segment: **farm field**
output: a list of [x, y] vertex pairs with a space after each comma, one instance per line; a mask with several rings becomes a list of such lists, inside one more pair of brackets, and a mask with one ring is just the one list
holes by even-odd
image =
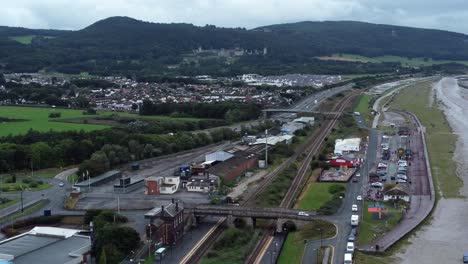
[[[34, 107], [33, 107], [0, 106], [0, 117], [12, 119], [18, 119], [22, 121], [0, 123], [0, 136], [15, 135], [26, 133], [30, 129], [32, 129], [43, 132], [51, 130], [58, 131], [79, 130], [90, 131], [107, 128], [109, 126], [84, 124], [75, 124], [60, 122], [55, 122], [61, 119], [70, 118], [76, 118], [83, 117], [82, 110], [64, 109], [42, 108]], [[61, 118], [48, 118], [49, 114], [53, 112], [61, 112]]]
[[[0, 118], [14, 119], [18, 121], [6, 122], [0, 123], [0, 136], [17, 135], [26, 133], [30, 128], [39, 131], [44, 132], [52, 130], [55, 131], [68, 131], [77, 130], [92, 131], [111, 127], [112, 126], [101, 124], [88, 124], [80, 123], [80, 120], [84, 118], [90, 119], [98, 117], [104, 117], [116, 114], [122, 117], [132, 117], [140, 119], [148, 119], [166, 121], [195, 121], [201, 119], [191, 118], [176, 118], [165, 116], [140, 116], [136, 114], [121, 112], [98, 112], [98, 115], [82, 115], [83, 110], [51, 108], [14, 106], [0, 106]], [[49, 118], [49, 114], [54, 112], [61, 112], [61, 118]]]
[[27, 45], [31, 44], [32, 40], [35, 36], [33, 35], [24, 35], [26, 36], [21, 36], [11, 37], [9, 38], [23, 44]]
[[427, 66], [439, 64], [450, 63], [454, 63], [454, 62], [463, 64], [468, 66], [468, 61], [462, 61], [440, 60], [436, 60], [421, 58], [416, 58], [410, 59], [406, 57], [393, 56], [387, 55], [388, 56], [368, 57], [358, 55], [348, 54], [335, 54], [331, 56], [319, 57], [319, 59], [324, 60], [350, 61], [369, 62], [373, 63], [392, 62], [398, 62], [402, 64], [402, 66], [411, 67]]

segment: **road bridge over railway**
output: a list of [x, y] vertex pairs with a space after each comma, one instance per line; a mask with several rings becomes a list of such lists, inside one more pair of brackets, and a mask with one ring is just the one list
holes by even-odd
[[294, 222], [299, 221], [305, 221], [322, 220], [326, 218], [322, 215], [317, 215], [316, 212], [299, 210], [286, 208], [272, 208], [252, 207], [248, 207], [232, 205], [198, 205], [194, 206], [186, 205], [185, 208], [196, 220], [200, 220], [204, 216], [210, 215], [211, 216], [223, 216], [227, 217], [226, 225], [231, 226], [235, 226], [235, 222], [241, 219], [247, 223], [247, 224], [255, 227], [256, 221], [258, 219], [273, 219], [277, 220], [277, 231], [281, 231], [285, 222], [290, 221]]
[[324, 115], [328, 116], [331, 115], [333, 116], [339, 114], [339, 112], [327, 111], [314, 111], [306, 109], [296, 109], [293, 108], [289, 109], [266, 109], [262, 110], [264, 119], [268, 118], [268, 114], [275, 113], [294, 113], [298, 114], [300, 113], [318, 115]]

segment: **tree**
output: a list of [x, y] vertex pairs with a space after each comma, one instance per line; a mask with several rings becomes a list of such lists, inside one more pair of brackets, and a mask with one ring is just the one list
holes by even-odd
[[55, 156], [52, 150], [52, 149], [47, 143], [43, 142], [39, 142], [32, 144], [30, 148], [30, 157], [32, 161], [34, 168], [46, 168], [55, 165], [54, 163], [55, 159], [54, 158]]
[[0, 73], [0, 86], [5, 86], [6, 82], [6, 80], [3, 73]]
[[149, 158], [153, 157], [153, 156], [155, 150], [152, 144], [146, 144], [143, 149], [143, 154], [144, 158]]
[[99, 264], [107, 264], [107, 262], [108, 264], [105, 250], [105, 246], [104, 248], [103, 246], [102, 251], [99, 258]]
[[[112, 224], [107, 224], [101, 227], [97, 227], [96, 244], [97, 252], [101, 252], [102, 248], [106, 247], [107, 258], [110, 258], [111, 253], [108, 247], [110, 245], [115, 246], [116, 251], [122, 253], [118, 255], [127, 255], [138, 246], [140, 241], [140, 237], [138, 233], [133, 229], [129, 227], [125, 226], [120, 226]], [[116, 262], [110, 262], [113, 263], [118, 263]]]

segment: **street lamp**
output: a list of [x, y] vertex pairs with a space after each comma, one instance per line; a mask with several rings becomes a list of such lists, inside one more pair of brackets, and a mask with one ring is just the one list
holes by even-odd
[[20, 185], [21, 189], [21, 194], [20, 192], [21, 196], [20, 194], [21, 198], [21, 212], [25, 211], [24, 210], [23, 201], [23, 195], [24, 189], [22, 185]]
[[321, 228], [316, 229], [320, 232], [320, 248], [322, 248], [322, 242], [323, 232]]

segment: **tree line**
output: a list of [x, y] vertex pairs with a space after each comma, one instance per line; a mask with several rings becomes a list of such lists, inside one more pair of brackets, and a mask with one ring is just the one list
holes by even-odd
[[179, 104], [175, 103], [154, 103], [150, 100], [146, 100], [141, 104], [139, 115], [182, 115], [185, 117], [208, 118], [219, 119], [225, 119], [229, 122], [238, 122], [258, 118], [261, 112], [260, 106], [255, 104], [250, 104], [226, 102], [220, 103], [183, 103]]
[[149, 134], [135, 133], [120, 129], [107, 129], [89, 132], [79, 131], [70, 131], [58, 132], [54, 131], [42, 132], [30, 130], [25, 135], [8, 136], [0, 138], [0, 173], [12, 173], [19, 170], [39, 169], [80, 164], [80, 177], [84, 171], [89, 171], [92, 177], [98, 175], [114, 167], [127, 162], [165, 155], [208, 145], [214, 143], [237, 138], [246, 133], [257, 133], [273, 126], [271, 121], [252, 128], [243, 128], [239, 131], [234, 131], [228, 128], [216, 128], [209, 131], [196, 133], [182, 132], [171, 134]]

